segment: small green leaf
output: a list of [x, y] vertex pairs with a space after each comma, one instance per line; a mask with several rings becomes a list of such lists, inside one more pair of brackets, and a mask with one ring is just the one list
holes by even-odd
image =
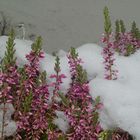
[[123, 33], [125, 33], [126, 29], [124, 23], [124, 21], [122, 20], [120, 20], [120, 31]]
[[96, 106], [97, 105], [100, 103], [100, 96], [97, 96], [95, 99], [94, 105]]
[[87, 82], [87, 74], [86, 69], [85, 71], [81, 65], [77, 65], [76, 69], [77, 73], [76, 71], [77, 74], [76, 81], [77, 82], [81, 84], [83, 84]]
[[117, 42], [119, 40], [120, 28], [119, 20], [116, 20], [115, 25], [116, 25], [115, 38]]
[[112, 27], [111, 22], [111, 20], [110, 19], [108, 7], [105, 7], [104, 10], [103, 14], [104, 12], [104, 29], [106, 34], [109, 35], [111, 34], [112, 30], [111, 25]]
[[111, 130], [106, 130], [102, 132], [101, 132], [98, 137], [99, 140], [111, 140], [112, 132]]
[[39, 36], [36, 40], [32, 45], [32, 47], [31, 47], [34, 52], [38, 55], [40, 52], [42, 48], [42, 38]]
[[98, 112], [94, 112], [93, 115], [93, 125], [96, 126], [99, 121], [99, 116]]
[[23, 108], [24, 112], [29, 112], [30, 110], [31, 105], [33, 97], [31, 90], [29, 94], [29, 95], [25, 97], [24, 103], [23, 104]]
[[61, 98], [62, 102], [65, 106], [69, 106], [69, 101], [68, 100], [62, 92], [59, 92], [59, 97]]

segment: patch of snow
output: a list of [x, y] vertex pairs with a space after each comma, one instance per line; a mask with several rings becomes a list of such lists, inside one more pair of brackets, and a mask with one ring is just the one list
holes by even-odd
[[59, 50], [56, 54], [57, 56], [62, 57], [66, 56], [67, 52], [66, 52], [63, 50]]
[[62, 130], [63, 133], [66, 133], [69, 127], [68, 119], [66, 117], [64, 113], [65, 112], [60, 111], [56, 111], [56, 114], [58, 118], [55, 118], [54, 120], [54, 124], [57, 125], [60, 130]]
[[[137, 52], [129, 57], [125, 57], [115, 54], [116, 61], [115, 62], [116, 68], [119, 72], [118, 75], [118, 79], [113, 81], [105, 80], [104, 77], [104, 68], [102, 54], [101, 56], [102, 48], [95, 44], [86, 44], [76, 49], [83, 61], [84, 61], [83, 66], [87, 71], [88, 75], [91, 96], [94, 98], [100, 96], [102, 101], [105, 107], [100, 111], [100, 115], [101, 125], [106, 129], [110, 128], [119, 127], [129, 132], [136, 137], [137, 140], [139, 140], [140, 136], [140, 93], [139, 95], [140, 87], [140, 51]], [[26, 41], [15, 39], [16, 47], [16, 55], [20, 64], [24, 63], [26, 62], [25, 55], [31, 50], [31, 46], [32, 42], [30, 41]], [[71, 82], [69, 69], [67, 55], [60, 57], [61, 72], [68, 76], [62, 81], [64, 82], [61, 86], [62, 92], [66, 93], [69, 87], [69, 83]], [[41, 60], [41, 70], [46, 70], [49, 83], [52, 80], [48, 77], [52, 74], [54, 74], [55, 57], [45, 53], [45, 58]], [[53, 122], [64, 132], [66, 132], [67, 124], [61, 114], [57, 112], [58, 119], [57, 117]], [[4, 57], [5, 44], [7, 37], [0, 37], [0, 57]]]
[[[7, 136], [13, 135], [16, 131], [17, 128], [16, 123], [17, 122], [15, 122], [11, 119], [11, 115], [14, 113], [14, 109], [12, 105], [13, 104], [7, 103], [5, 106], [6, 110], [5, 119], [4, 121], [6, 125], [5, 124], [4, 131], [4, 135]], [[0, 130], [2, 130], [3, 115], [3, 110], [4, 106], [2, 103], [0, 106]], [[1, 137], [1, 132], [0, 135]]]

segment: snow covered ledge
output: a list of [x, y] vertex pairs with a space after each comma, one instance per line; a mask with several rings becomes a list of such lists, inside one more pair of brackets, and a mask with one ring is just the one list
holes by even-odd
[[[79, 55], [82, 59], [84, 61], [83, 66], [87, 71], [90, 82], [90, 92], [93, 98], [97, 96], [101, 96], [101, 99], [104, 105], [104, 109], [100, 112], [101, 114], [100, 118], [102, 126], [106, 129], [106, 128], [110, 128], [119, 127], [129, 132], [133, 135], [139, 140], [140, 136], [140, 93], [139, 95], [140, 87], [140, 72], [139, 74], [140, 66], [139, 64], [140, 60], [140, 51], [129, 57], [125, 57], [116, 55], [116, 65], [119, 72], [119, 76], [118, 80], [114, 81], [109, 81], [104, 79], [104, 67], [102, 63], [103, 61], [101, 53], [102, 49], [101, 47], [95, 44], [87, 44], [77, 48]], [[15, 41], [16, 45], [15, 46], [17, 59], [19, 64], [21, 65], [27, 62], [25, 55], [29, 53], [31, 49], [32, 41], [22, 40], [16, 39]], [[54, 57], [48, 54], [45, 54], [45, 59], [42, 59], [40, 65], [42, 70], [47, 70], [48, 76], [54, 72], [53, 68], [54, 66]], [[63, 55], [60, 59], [61, 62], [62, 72], [67, 75], [67, 77], [62, 85], [62, 90], [65, 91], [69, 86], [70, 79], [69, 76], [69, 70], [67, 62], [67, 57]], [[4, 56], [5, 49], [7, 38], [8, 37], [4, 36], [0, 38], [0, 57]]]

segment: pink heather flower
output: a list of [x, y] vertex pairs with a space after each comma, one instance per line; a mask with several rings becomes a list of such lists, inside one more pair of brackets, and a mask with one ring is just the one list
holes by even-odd
[[53, 94], [52, 101], [52, 105], [54, 102], [55, 97], [59, 97], [60, 85], [63, 83], [62, 80], [63, 79], [67, 77], [63, 74], [61, 74], [60, 61], [59, 57], [57, 55], [56, 60], [56, 62], [54, 68], [55, 74], [53, 74], [49, 77], [55, 80], [54, 81], [54, 82], [50, 84], [54, 86]]
[[118, 71], [114, 69], [114, 60], [115, 62], [114, 53], [115, 49], [114, 51], [114, 45], [111, 40], [112, 35], [108, 36], [110, 37], [104, 36], [102, 41], [104, 41], [102, 42], [106, 44], [106, 45], [103, 49], [102, 53], [104, 60], [104, 62], [103, 62], [105, 66], [105, 79], [111, 80], [115, 80], [117, 79], [117, 75]]
[[16, 96], [15, 94], [19, 84], [19, 78], [20, 76], [17, 70], [17, 66], [10, 66], [8, 70], [6, 71], [8, 72], [1, 72], [0, 75], [0, 84], [3, 88], [1, 90], [1, 97], [0, 101], [1, 103], [3, 102], [3, 98], [6, 98], [4, 99], [8, 101], [6, 102], [10, 102], [14, 103]]
[[48, 135], [48, 139], [46, 140], [58, 140], [59, 138], [62, 134], [56, 131], [54, 131], [48, 130], [48, 134], [46, 135]]
[[130, 53], [133, 53], [138, 49], [140, 48], [140, 41], [137, 39], [133, 37], [132, 33], [128, 32], [124, 32], [126, 33], [120, 33], [119, 36], [119, 40], [118, 41], [114, 41], [114, 47], [119, 53], [121, 55], [126, 56], [131, 54], [128, 54], [128, 50], [127, 49], [130, 44], [133, 48], [132, 52]]
[[[19, 112], [17, 118], [18, 126], [18, 130], [17, 134], [18, 138], [16, 139], [22, 139], [22, 132], [26, 132], [26, 139], [29, 140], [33, 139], [38, 140], [40, 140], [41, 135], [47, 130], [48, 124], [46, 114], [46, 112], [48, 108], [48, 100], [49, 94], [48, 89], [48, 85], [43, 83], [39, 84], [38, 83], [40, 73], [39, 70], [39, 59], [43, 57], [43, 53], [41, 52], [37, 54], [34, 52], [32, 50], [30, 54], [26, 56], [29, 63], [24, 66], [25, 75], [26, 79], [23, 81], [22, 86], [24, 93], [22, 96], [21, 100], [18, 101], [24, 103], [27, 96], [30, 96], [31, 100], [29, 105], [28, 106], [28, 110], [20, 111]], [[20, 93], [20, 91], [17, 92]]]
[[63, 74], [58, 75], [54, 74], [53, 73], [50, 77], [51, 79], [55, 79], [55, 82], [51, 83], [55, 86], [56, 86], [56, 89], [59, 90], [60, 89], [60, 85], [63, 83], [62, 80], [64, 78], [65, 78], [67, 77]]
[[[69, 133], [67, 135], [68, 140], [86, 140], [84, 139], [93, 140], [98, 140], [98, 135], [100, 132], [102, 130], [98, 121], [97, 113], [96, 109], [98, 108], [94, 107], [94, 101], [91, 96], [90, 97], [89, 90], [88, 81], [85, 81], [85, 83], [79, 83], [79, 82], [74, 80], [73, 83], [70, 88], [66, 97], [68, 100], [70, 105], [63, 107], [63, 111], [64, 111], [69, 121], [70, 129]], [[78, 74], [77, 73], [77, 66], [83, 61], [77, 57], [76, 56], [73, 61], [73, 58], [70, 53], [68, 56], [68, 57], [71, 70], [71, 76], [72, 74], [73, 78], [77, 78]]]
[[68, 59], [68, 63], [70, 67], [70, 70], [72, 78], [74, 78], [76, 75], [76, 69], [77, 65], [83, 63], [82, 59], [77, 57], [73, 58], [71, 54], [70, 55], [70, 51], [68, 55], [67, 54]]

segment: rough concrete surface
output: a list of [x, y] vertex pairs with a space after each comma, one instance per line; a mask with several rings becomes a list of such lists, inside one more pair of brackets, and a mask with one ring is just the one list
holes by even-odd
[[102, 15], [103, 8], [107, 5], [110, 10], [112, 21], [118, 18], [125, 20], [127, 25], [130, 26], [132, 21], [135, 20], [139, 26], [140, 22], [140, 18], [139, 14], [140, 0], [0, 0], [0, 11], [4, 11], [5, 14], [9, 16], [14, 24], [17, 24], [24, 21], [26, 28], [26, 35], [29, 34], [34, 33], [43, 37], [44, 43], [43, 47], [46, 51], [50, 53], [57, 50], [61, 49], [68, 50], [71, 46], [76, 47], [86, 43], [93, 43], [99, 42], [101, 35], [103, 31], [103, 13]]

